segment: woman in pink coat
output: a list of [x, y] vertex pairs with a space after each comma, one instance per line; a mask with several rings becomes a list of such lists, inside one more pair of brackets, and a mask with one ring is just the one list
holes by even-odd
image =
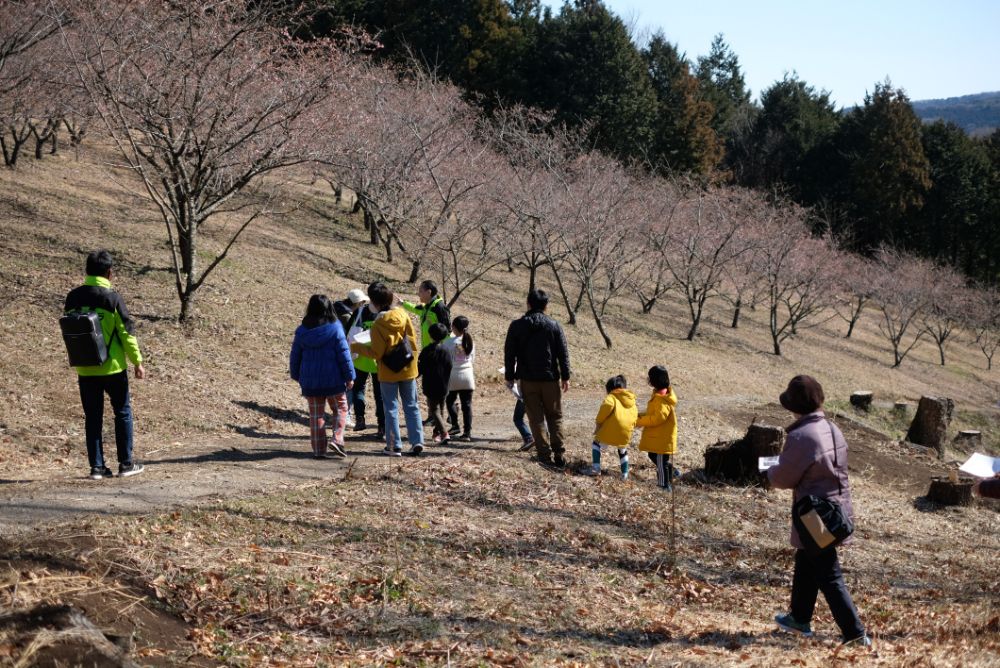
[[[853, 519], [853, 510], [847, 471], [847, 444], [840, 430], [826, 419], [822, 407], [825, 396], [821, 386], [813, 377], [801, 375], [793, 378], [779, 398], [781, 405], [796, 415], [796, 421], [787, 428], [787, 439], [778, 464], [767, 470], [768, 481], [774, 488], [793, 489], [793, 504], [803, 497], [811, 495], [837, 502], [846, 516]], [[812, 637], [811, 622], [818, 592], [822, 591], [841, 632], [844, 643], [871, 644], [846, 586], [835, 548], [830, 548], [818, 555], [811, 555], [805, 550], [793, 524], [791, 532], [791, 543], [796, 549], [790, 612], [775, 616], [776, 623], [784, 630]]]

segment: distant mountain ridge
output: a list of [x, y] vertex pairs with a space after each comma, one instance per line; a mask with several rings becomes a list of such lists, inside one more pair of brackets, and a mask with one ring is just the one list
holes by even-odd
[[983, 136], [989, 134], [1000, 127], [1000, 91], [995, 91], [949, 98], [913, 101], [912, 105], [917, 115], [925, 122], [932, 122], [938, 120], [950, 121], [961, 127], [971, 136]]

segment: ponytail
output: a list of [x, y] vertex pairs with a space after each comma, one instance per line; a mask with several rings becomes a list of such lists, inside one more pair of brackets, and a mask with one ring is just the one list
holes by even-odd
[[469, 355], [472, 353], [474, 345], [472, 336], [467, 332], [470, 322], [466, 316], [457, 316], [452, 323], [454, 328], [461, 332], [462, 338], [462, 348], [465, 354]]

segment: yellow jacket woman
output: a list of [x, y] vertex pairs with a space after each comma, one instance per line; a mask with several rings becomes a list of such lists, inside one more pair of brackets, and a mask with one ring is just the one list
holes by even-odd
[[[368, 296], [373, 306], [380, 311], [371, 328], [371, 342], [367, 344], [354, 342], [351, 347], [352, 352], [375, 359], [378, 369], [377, 373], [384, 410], [386, 447], [383, 451], [388, 456], [398, 456], [402, 454], [399, 418], [400, 410], [404, 414], [407, 431], [407, 439], [411, 445], [411, 454], [419, 455], [424, 447], [421, 412], [417, 400], [417, 384], [418, 368], [415, 330], [410, 318], [402, 308], [392, 308], [395, 298], [392, 292], [384, 283], [377, 282], [368, 286]], [[385, 364], [385, 356], [406, 338], [414, 355], [409, 363], [398, 371], [394, 371]]]
[[[380, 313], [371, 326], [371, 344], [352, 343], [351, 348], [352, 352], [374, 359], [377, 364], [377, 374], [379, 382], [396, 382], [416, 378], [418, 374], [416, 354], [417, 349], [415, 330], [411, 320], [403, 308], [399, 307]], [[408, 338], [415, 358], [400, 371], [395, 372], [383, 363], [383, 357], [402, 341], [403, 337]]]

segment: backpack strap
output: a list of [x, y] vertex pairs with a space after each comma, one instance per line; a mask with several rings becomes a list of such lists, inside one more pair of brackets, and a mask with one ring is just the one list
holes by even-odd
[[839, 464], [837, 456], [837, 445], [833, 430], [832, 422], [828, 419], [824, 420], [827, 423], [830, 434], [833, 450], [835, 470], [838, 483], [838, 493], [842, 494], [843, 490], [839, 474]]

